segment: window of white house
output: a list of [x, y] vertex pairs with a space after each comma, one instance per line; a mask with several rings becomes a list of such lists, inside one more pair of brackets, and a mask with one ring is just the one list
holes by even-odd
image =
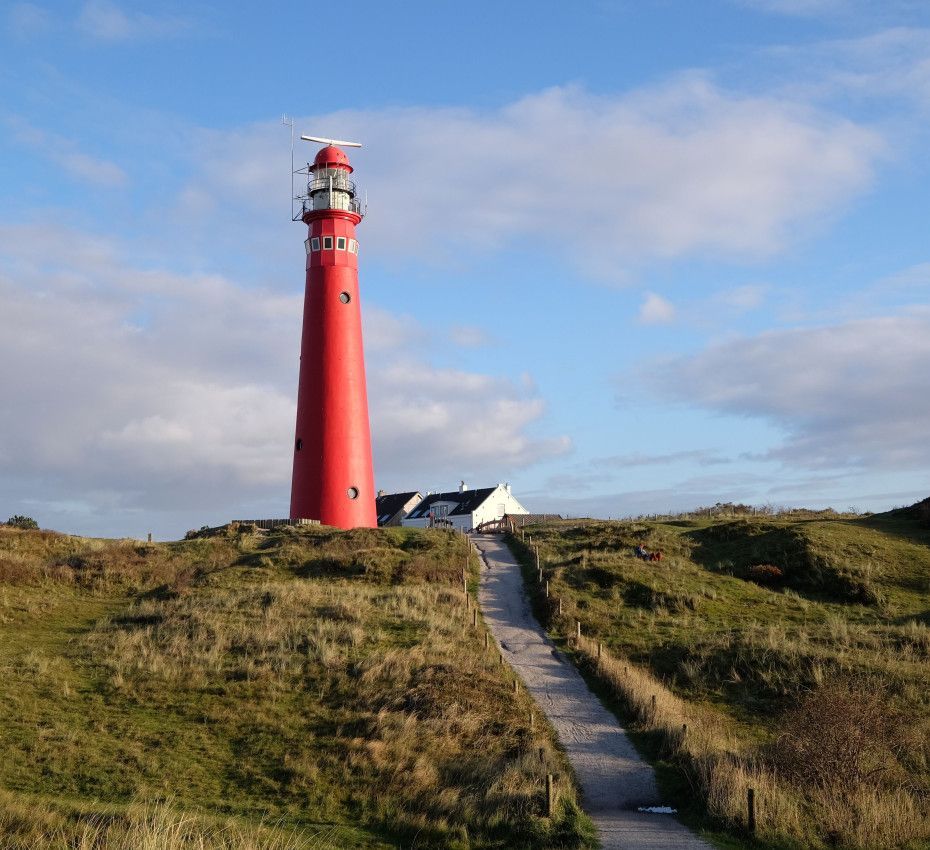
[[336, 240], [336, 249], [342, 251], [346, 251], [346, 237], [338, 237]]
[[323, 236], [323, 250], [333, 250], [333, 236]]

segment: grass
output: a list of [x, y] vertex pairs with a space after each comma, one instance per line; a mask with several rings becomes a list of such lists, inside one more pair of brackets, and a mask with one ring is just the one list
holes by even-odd
[[[646, 521], [561, 521], [526, 528], [533, 544], [514, 537], [539, 614], [557, 635], [572, 637], [580, 620], [584, 637], [570, 642], [578, 664], [612, 697], [645, 750], [677, 777], [683, 806], [697, 798], [706, 824], [743, 845], [776, 848], [930, 848], [930, 530], [914, 511], [869, 517], [806, 513], [774, 516], [671, 518]], [[746, 835], [746, 791], [752, 787], [759, 803], [756, 837]], [[537, 546], [553, 598], [547, 601], [536, 581], [535, 550]], [[664, 553], [660, 562], [643, 562], [632, 551], [637, 544]]]
[[4, 847], [95, 848], [179, 847], [228, 848], [422, 847], [467, 848], [593, 846], [592, 831], [567, 782], [554, 818], [542, 818], [545, 773], [571, 774], [548, 726], [538, 722], [530, 729], [528, 697], [513, 693], [511, 675], [484, 646], [483, 627], [473, 628], [461, 586], [467, 552], [461, 538], [451, 533], [402, 529], [341, 531], [311, 527], [261, 532], [249, 526], [229, 526], [180, 543], [158, 544], [95, 540], [0, 527], [0, 845]]

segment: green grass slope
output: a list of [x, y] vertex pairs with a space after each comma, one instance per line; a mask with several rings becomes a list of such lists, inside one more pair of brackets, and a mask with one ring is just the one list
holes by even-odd
[[[641, 730], [656, 737], [655, 752], [666, 756], [690, 777], [717, 823], [737, 836], [745, 829], [745, 780], [724, 789], [711, 772], [755, 771], [755, 785], [772, 782], [771, 804], [755, 842], [771, 847], [929, 847], [930, 841], [930, 527], [922, 507], [864, 518], [804, 512], [773, 517], [673, 519], [644, 522], [561, 521], [526, 528], [539, 550], [553, 598], [547, 602], [535, 588], [537, 606], [556, 632], [570, 636], [579, 620], [588, 638], [577, 646], [580, 662], [619, 696]], [[535, 554], [517, 535], [530, 581], [534, 586]], [[664, 553], [660, 562], [638, 560], [633, 551], [638, 544]], [[638, 685], [622, 674], [627, 660], [647, 677]], [[598, 640], [620, 665], [595, 660]], [[707, 741], [690, 749], [686, 740], [704, 728]], [[667, 718], [659, 723], [664, 693], [668, 696]], [[692, 731], [683, 737], [680, 724], [690, 721]], [[651, 693], [659, 693], [659, 708], [651, 708]], [[555, 598], [561, 598], [563, 614], [559, 618]], [[639, 699], [646, 708], [631, 710]]]
[[590, 830], [566, 781], [556, 818], [542, 819], [545, 773], [570, 773], [545, 726], [530, 727], [527, 697], [513, 692], [512, 680], [465, 609], [462, 578], [467, 552], [461, 538], [443, 531], [290, 529], [267, 532], [230, 526], [188, 541], [154, 545], [80, 538], [0, 527], [0, 846], [11, 848], [267, 848], [508, 847], [589, 847]]

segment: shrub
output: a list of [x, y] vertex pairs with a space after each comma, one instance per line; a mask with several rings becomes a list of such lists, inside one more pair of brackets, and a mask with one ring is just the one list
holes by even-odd
[[21, 515], [14, 515], [8, 519], [6, 524], [12, 527], [23, 529], [38, 529], [38, 523], [33, 518]]
[[768, 759], [778, 772], [799, 784], [829, 787], [841, 781], [846, 787], [877, 783], [900, 767], [899, 757], [909, 741], [907, 725], [888, 703], [881, 692], [865, 681], [832, 681], [807, 694], [796, 707], [785, 713], [780, 720], [780, 732], [775, 746], [768, 750]]
[[759, 564], [749, 567], [747, 572], [748, 578], [761, 584], [769, 584], [779, 582], [784, 576], [783, 570], [777, 566], [770, 564]]

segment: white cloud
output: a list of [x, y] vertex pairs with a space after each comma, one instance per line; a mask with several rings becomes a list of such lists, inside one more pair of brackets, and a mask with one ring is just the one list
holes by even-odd
[[666, 324], [673, 322], [676, 316], [676, 311], [674, 305], [666, 299], [654, 293], [647, 292], [638, 314], [638, 322], [645, 325]]
[[896, 146], [900, 149], [914, 132], [888, 106], [899, 107], [901, 103], [925, 110], [930, 106], [930, 29], [925, 26], [903, 26], [886, 4], [873, 4], [873, 9], [892, 20], [871, 27], [867, 35], [851, 38], [831, 39], [799, 46], [779, 46], [766, 51], [794, 97], [821, 101], [839, 97], [848, 103], [849, 98], [867, 103], [878, 120], [888, 120], [894, 134]]
[[38, 152], [63, 169], [74, 178], [99, 187], [116, 188], [124, 186], [129, 180], [123, 169], [114, 163], [88, 154], [80, 150], [74, 140], [36, 128], [21, 118], [9, 117], [6, 121], [17, 141], [27, 146], [34, 152]]
[[788, 15], [807, 16], [817, 16], [844, 11], [849, 9], [856, 4], [848, 0], [739, 0], [739, 4], [765, 12]]
[[668, 397], [723, 413], [764, 418], [782, 427], [787, 435], [783, 444], [765, 453], [763, 457], [812, 468], [895, 469], [924, 469], [930, 467], [930, 444], [925, 437], [930, 411], [930, 310], [916, 310], [904, 315], [861, 320], [828, 327], [772, 331], [753, 337], [722, 342], [688, 358], [676, 358], [643, 371], [643, 380]]
[[748, 312], [759, 308], [763, 303], [771, 287], [761, 284], [747, 284], [717, 293], [715, 300], [719, 304], [739, 312]]
[[[179, 274], [137, 267], [111, 242], [56, 226], [0, 227], [0, 395], [13, 402], [0, 407], [0, 507], [30, 501], [47, 524], [69, 504], [70, 523], [86, 522], [82, 530], [120, 530], [141, 520], [158, 529], [158, 515], [175, 535], [209, 518], [218, 521], [246, 512], [282, 513], [288, 501], [302, 297], [244, 288], [218, 275]], [[493, 477], [565, 450], [568, 441], [529, 436], [545, 408], [532, 384], [468, 372], [438, 369], [430, 364], [432, 336], [410, 318], [372, 309], [367, 313], [369, 382], [377, 477], [422, 487], [422, 476], [475, 471]]]
[[544, 414], [544, 403], [531, 386], [521, 387], [509, 379], [433, 367], [419, 359], [402, 357], [394, 360], [388, 367], [371, 372], [370, 395], [372, 410], [377, 412], [378, 426], [374, 437], [377, 472], [413, 486], [427, 477], [437, 480], [457, 477], [490, 478], [566, 452], [572, 447], [567, 437], [547, 438], [530, 437], [525, 430]]
[[479, 348], [487, 346], [492, 343], [492, 338], [485, 329], [476, 326], [456, 325], [449, 328], [448, 338], [453, 344], [462, 348]]
[[190, 23], [182, 18], [172, 17], [161, 17], [134, 11], [126, 11], [118, 5], [107, 0], [88, 0], [83, 5], [76, 22], [77, 29], [95, 40], [110, 42], [118, 42], [146, 38], [168, 37], [182, 34], [190, 29]]
[[[446, 108], [392, 108], [299, 118], [298, 126], [362, 139], [366, 147], [352, 156], [363, 184], [370, 191], [371, 205], [364, 232], [366, 250], [381, 256], [456, 259], [531, 239], [564, 254], [589, 273], [620, 280], [630, 267], [646, 260], [704, 254], [741, 258], [767, 256], [782, 249], [792, 238], [840, 210], [871, 183], [874, 164], [884, 145], [876, 132], [831, 114], [772, 97], [752, 97], [725, 92], [700, 76], [688, 74], [663, 85], [610, 96], [596, 96], [576, 87], [551, 88], [490, 111]], [[236, 200], [238, 213], [245, 209], [278, 210], [286, 191], [286, 144], [280, 126], [269, 122], [232, 133], [202, 132], [193, 146], [205, 170], [187, 188], [185, 198]]]

